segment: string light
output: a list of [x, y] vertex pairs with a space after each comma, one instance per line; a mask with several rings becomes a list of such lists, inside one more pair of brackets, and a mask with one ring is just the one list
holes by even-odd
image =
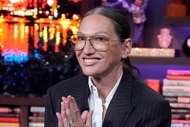
[[[68, 13], [64, 14], [63, 13], [59, 19], [58, 17], [59, 13], [58, 12], [58, 8], [60, 8], [60, 4], [59, 6], [57, 0], [12, 0], [9, 1], [5, 1], [3, 5], [0, 5], [0, 10], [4, 9], [5, 10], [11, 10], [11, 12], [6, 16], [0, 16], [0, 49], [3, 50], [4, 55], [6, 53], [4, 52], [9, 52], [12, 46], [13, 49], [17, 47], [17, 48], [22, 50], [18, 52], [28, 52], [27, 47], [28, 49], [28, 40], [29, 36], [33, 35], [33, 45], [35, 49], [39, 49], [39, 42], [43, 42], [43, 50], [47, 52], [48, 42], [51, 40], [55, 40], [54, 44], [55, 48], [54, 52], [59, 52], [59, 47], [62, 42], [63, 47], [64, 46], [66, 45], [68, 36], [67, 33], [68, 31], [72, 31], [73, 34], [76, 34], [78, 30], [79, 19], [80, 19], [78, 15], [74, 14], [71, 19], [69, 19], [65, 16], [71, 15]], [[6, 33], [12, 29], [9, 28], [13, 28], [13, 36], [9, 37], [12, 43], [11, 45], [4, 41], [7, 41], [7, 35], [10, 35]], [[29, 26], [26, 24], [31, 22], [24, 17], [26, 16], [31, 16], [31, 17], [33, 21], [33, 26]], [[47, 18], [39, 18], [39, 14], [43, 14], [47, 16]], [[77, 3], [81, 1], [79, 0], [71, 0], [71, 2]], [[47, 6], [51, 7], [50, 8], [49, 10], [45, 10], [46, 5]], [[33, 31], [33, 33], [29, 32], [29, 29]], [[40, 2], [41, 6], [39, 8], [39, 4]], [[15, 17], [15, 15], [19, 16], [21, 17]], [[15, 53], [9, 53], [9, 55], [13, 54]], [[8, 24], [11, 23], [13, 24]]]
[[[48, 4], [46, 0], [10, 0], [3, 0], [3, 3], [0, 4], [0, 12], [2, 12], [0, 15], [0, 40], [1, 60], [3, 60], [3, 69], [0, 73], [0, 78], [4, 92], [3, 95], [14, 95], [25, 96], [29, 95], [40, 96], [44, 96], [46, 88], [59, 81], [65, 79], [69, 78], [79, 73], [79, 68], [77, 63], [73, 62], [73, 58], [74, 54], [72, 48], [68, 45], [66, 45], [68, 37], [71, 34], [77, 33], [78, 25], [80, 21], [79, 15], [74, 15], [72, 19], [69, 18], [73, 15], [68, 12], [64, 12], [64, 17], [61, 16], [62, 10], [66, 8], [63, 6], [69, 6], [74, 4], [78, 4], [78, 0], [71, 0], [73, 1], [66, 0], [69, 4], [62, 5], [58, 5], [57, 0], [49, 0], [54, 4]], [[79, 9], [76, 8], [77, 14]], [[3, 70], [6, 68], [6, 71]], [[41, 84], [41, 87], [38, 85]]]

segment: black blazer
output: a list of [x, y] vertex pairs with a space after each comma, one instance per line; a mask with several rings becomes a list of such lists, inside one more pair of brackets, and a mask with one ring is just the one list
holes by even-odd
[[[107, 110], [104, 122], [102, 127], [170, 127], [171, 121], [171, 108], [168, 101], [167, 101], [160, 95], [150, 88], [145, 84], [139, 81], [132, 78], [128, 73], [124, 71], [122, 78], [117, 90], [112, 99]], [[45, 127], [57, 127], [57, 121], [56, 112], [60, 112], [61, 104], [61, 100], [62, 96], [66, 96], [70, 95], [75, 97], [79, 108], [81, 112], [89, 108], [88, 103], [88, 97], [90, 93], [88, 83], [88, 76], [81, 75], [61, 82], [49, 88], [47, 92], [47, 100], [45, 114]]]

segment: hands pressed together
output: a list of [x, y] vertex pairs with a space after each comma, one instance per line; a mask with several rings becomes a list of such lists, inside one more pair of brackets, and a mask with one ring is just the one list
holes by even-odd
[[66, 97], [62, 97], [61, 108], [61, 113], [57, 112], [56, 115], [58, 119], [58, 127], [92, 127], [92, 111], [84, 111], [81, 116], [79, 109], [75, 100], [74, 97], [70, 96]]

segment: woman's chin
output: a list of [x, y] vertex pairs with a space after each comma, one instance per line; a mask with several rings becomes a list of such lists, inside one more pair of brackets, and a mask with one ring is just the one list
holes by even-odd
[[97, 71], [90, 69], [84, 69], [82, 70], [85, 75], [92, 76], [98, 74], [96, 73]]

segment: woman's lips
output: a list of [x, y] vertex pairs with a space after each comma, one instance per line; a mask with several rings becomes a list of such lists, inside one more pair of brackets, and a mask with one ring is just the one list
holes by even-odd
[[89, 66], [95, 65], [99, 60], [98, 58], [84, 58], [83, 61], [84, 65]]

